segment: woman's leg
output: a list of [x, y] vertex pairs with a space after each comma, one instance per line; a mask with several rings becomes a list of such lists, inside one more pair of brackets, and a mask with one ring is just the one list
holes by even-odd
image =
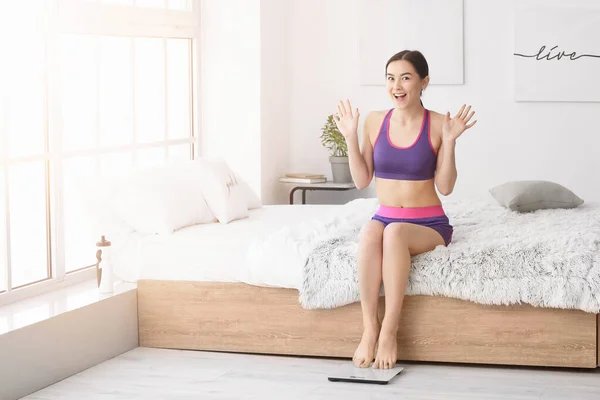
[[373, 361], [375, 349], [380, 329], [380, 324], [378, 318], [378, 306], [382, 277], [382, 249], [384, 226], [381, 222], [374, 220], [370, 220], [362, 229], [357, 257], [359, 287], [363, 320], [363, 333], [361, 341], [355, 352], [353, 359], [354, 365], [358, 367], [369, 367]]
[[385, 313], [379, 337], [379, 344], [376, 358], [373, 367], [386, 369], [394, 366], [397, 360], [397, 334], [402, 306], [408, 280], [411, 264], [411, 256], [432, 250], [439, 245], [446, 245], [440, 234], [431, 228], [409, 223], [391, 223], [385, 228], [383, 236], [383, 261], [382, 273], [385, 295]]

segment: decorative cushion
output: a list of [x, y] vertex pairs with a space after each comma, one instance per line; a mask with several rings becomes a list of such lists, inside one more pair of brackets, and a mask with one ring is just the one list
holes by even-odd
[[491, 194], [499, 204], [514, 211], [523, 212], [529, 212], [541, 209], [550, 209], [563, 208], [565, 209], [574, 208], [584, 203], [584, 200], [580, 198], [570, 190], [559, 184], [553, 182], [540, 180], [527, 180], [525, 181], [516, 181], [508, 182], [490, 189]]
[[248, 217], [248, 206], [249, 202], [248, 195], [249, 186], [242, 181], [229, 167], [225, 161], [219, 159], [217, 160], [204, 160], [202, 171], [202, 182], [204, 197], [212, 212], [221, 223], [226, 224], [232, 221]]

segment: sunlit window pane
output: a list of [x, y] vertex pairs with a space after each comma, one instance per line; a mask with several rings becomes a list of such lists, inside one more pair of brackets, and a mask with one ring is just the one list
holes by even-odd
[[2, 73], [6, 76], [4, 90], [7, 97], [6, 118], [8, 157], [17, 157], [44, 153], [44, 139], [45, 113], [44, 96], [45, 86], [44, 79], [45, 57], [45, 42], [42, 33], [34, 30], [19, 32], [19, 40], [6, 41], [2, 59], [4, 64]]
[[100, 146], [113, 146], [131, 144], [133, 137], [132, 92], [132, 80], [131, 61], [132, 39], [123, 37], [102, 36], [100, 40], [99, 91], [99, 109], [100, 129], [99, 134]]
[[134, 1], [132, 0], [101, 0], [101, 3], [107, 4], [126, 5], [133, 5]]
[[9, 191], [10, 227], [12, 286], [16, 287], [28, 283], [48, 278], [46, 220], [46, 186], [44, 162], [39, 161], [14, 165], [9, 168]]
[[133, 164], [132, 157], [132, 153], [128, 152], [122, 152], [120, 153], [111, 153], [100, 156], [100, 175], [110, 177], [117, 176], [121, 176], [127, 173], [132, 170]]
[[139, 168], [145, 168], [157, 166], [164, 164], [166, 156], [166, 151], [164, 147], [156, 147], [158, 148], [141, 149], [136, 151], [136, 166]]
[[168, 9], [182, 11], [191, 11], [191, 0], [168, 0]]
[[59, 64], [60, 64], [62, 123], [63, 130], [62, 134], [63, 150], [70, 151], [70, 150], [89, 149], [96, 147], [98, 82], [97, 78], [96, 45], [96, 38], [92, 35], [59, 35]]
[[34, 27], [40, 23], [43, 17], [44, 8], [53, 0], [40, 0], [12, 1], [2, 0], [0, 3], [0, 16], [7, 16], [4, 22], [9, 29], [15, 29], [24, 28], [27, 24], [26, 28], [30, 28]]
[[191, 11], [191, 0], [81, 0], [79, 1], [90, 3], [95, 3], [130, 6], [135, 4], [136, 6], [149, 8], [164, 9], [166, 4], [168, 9], [172, 10], [185, 11]]
[[168, 157], [169, 161], [182, 161], [191, 159], [191, 145], [187, 144], [183, 145], [172, 145], [168, 147]]
[[157, 8], [165, 8], [166, 4], [166, 0], [135, 0], [135, 4], [138, 6], [142, 7]]
[[[0, 162], [0, 292], [49, 278], [49, 267], [55, 258], [61, 263], [56, 270], [70, 272], [95, 263], [95, 238], [91, 232], [97, 225], [84, 203], [88, 198], [78, 183], [98, 176], [121, 177], [135, 168], [155, 167], [171, 160], [190, 160], [191, 144], [170, 145], [168, 141], [190, 138], [192, 134], [192, 63], [191, 38], [163, 38], [159, 36], [189, 23], [189, 16], [174, 11], [191, 12], [194, 1], [188, 0], [0, 0], [0, 101], [0, 133], [1, 137]], [[24, 314], [17, 323], [22, 324], [35, 320]], [[53, 196], [47, 197], [48, 184]], [[148, 33], [148, 37], [131, 36]], [[53, 204], [59, 198], [62, 204]]]
[[191, 103], [190, 96], [191, 90], [190, 67], [190, 40], [184, 39], [169, 39], [167, 42], [167, 73], [168, 95], [167, 99], [168, 119], [168, 133], [169, 139], [187, 138], [191, 136]]
[[5, 200], [6, 196], [5, 185], [5, 174], [6, 170], [0, 166], [0, 292], [7, 290], [6, 272], [7, 266], [6, 232], [5, 215], [6, 217], [6, 204]]
[[135, 38], [135, 116], [137, 141], [141, 143], [161, 141], [165, 140], [165, 60], [163, 44], [163, 39], [147, 38]]
[[92, 222], [88, 213], [89, 204], [85, 203], [87, 196], [94, 196], [94, 193], [82, 193], [85, 182], [95, 178], [95, 160], [91, 157], [68, 158], [63, 163], [63, 201], [65, 260], [65, 268], [67, 272], [82, 268], [95, 263], [95, 239], [90, 229]]

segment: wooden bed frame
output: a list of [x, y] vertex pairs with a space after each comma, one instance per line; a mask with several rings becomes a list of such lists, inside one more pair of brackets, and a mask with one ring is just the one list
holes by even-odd
[[[164, 348], [254, 353], [351, 358], [360, 340], [362, 329], [360, 304], [356, 303], [335, 309], [305, 310], [299, 304], [297, 290], [259, 287], [238, 283], [224, 283], [140, 280], [138, 284], [138, 309], [140, 346]], [[600, 357], [598, 338], [600, 334], [600, 315], [574, 310], [536, 308], [528, 305], [508, 306], [488, 306], [451, 298], [432, 296], [406, 296], [398, 339], [399, 360], [557, 367], [596, 368]], [[381, 297], [379, 314], [383, 315], [384, 301]]]

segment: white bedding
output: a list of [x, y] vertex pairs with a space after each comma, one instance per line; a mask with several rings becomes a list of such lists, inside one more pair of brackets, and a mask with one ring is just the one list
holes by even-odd
[[[225, 225], [217, 223], [198, 225], [182, 229], [169, 236], [133, 236], [113, 254], [117, 273], [121, 278], [132, 281], [140, 279], [227, 282], [242, 282], [254, 285], [299, 289], [302, 307], [312, 308], [341, 306], [358, 300], [358, 285], [355, 264], [359, 230], [376, 210], [378, 205], [376, 199], [357, 199], [342, 205], [278, 205], [252, 210], [249, 217]], [[452, 244], [415, 257], [406, 294], [444, 295], [485, 304], [513, 304], [521, 302], [543, 307], [574, 308], [596, 313], [600, 307], [600, 204], [588, 203], [573, 210], [541, 210], [531, 213], [515, 213], [492, 202], [456, 201], [443, 204], [456, 230]]]
[[[512, 211], [497, 204], [470, 200], [447, 200], [443, 205], [455, 229], [452, 242], [449, 246], [439, 246], [431, 251], [412, 257], [411, 271], [405, 295], [431, 295], [455, 298], [488, 305], [511, 305], [524, 303], [543, 308], [577, 309], [595, 314], [600, 312], [600, 204], [588, 202], [574, 209], [550, 209], [524, 213]], [[321, 230], [319, 235], [306, 238], [296, 234], [303, 247], [303, 284], [299, 290], [300, 304], [307, 309], [340, 307], [360, 300], [358, 277], [356, 262], [359, 245], [359, 231], [377, 206], [374, 199], [357, 203], [351, 202], [346, 206], [354, 208], [353, 213], [330, 224], [330, 228]], [[271, 247], [266, 241], [266, 252]]]
[[[215, 223], [196, 225], [184, 228], [166, 236], [132, 234], [113, 244], [112, 259], [116, 274], [123, 280], [134, 282], [140, 279], [221, 282], [242, 282], [255, 285], [298, 289], [301, 284], [302, 266], [298, 257], [284, 257], [286, 249], [281, 249], [282, 257], [262, 257], [256, 254], [248, 259], [250, 247], [258, 249], [262, 239], [277, 231], [315, 224], [335, 214], [343, 206], [337, 205], [271, 205], [249, 211], [249, 217], [226, 224]], [[252, 259], [261, 261], [260, 265], [253, 263]]]

